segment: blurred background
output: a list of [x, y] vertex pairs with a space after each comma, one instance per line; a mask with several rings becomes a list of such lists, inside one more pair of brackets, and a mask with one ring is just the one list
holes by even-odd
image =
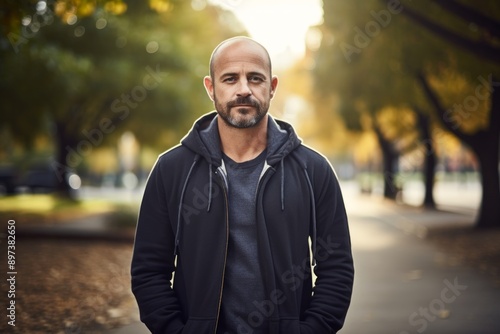
[[[17, 303], [16, 328], [1, 321], [0, 332], [39, 333], [102, 333], [138, 323], [138, 313], [129, 288], [129, 265], [137, 213], [147, 176], [158, 155], [178, 143], [196, 119], [214, 108], [202, 85], [212, 50], [221, 40], [238, 35], [252, 36], [270, 51], [274, 71], [281, 80], [270, 113], [292, 124], [305, 143], [327, 156], [341, 180], [353, 225], [353, 246], [369, 242], [362, 237], [366, 230], [357, 227], [357, 215], [376, 217], [381, 207], [390, 208], [390, 225], [411, 217], [417, 237], [438, 247], [489, 280], [498, 294], [500, 253], [500, 180], [499, 176], [500, 126], [500, 2], [455, 0], [391, 1], [373, 0], [330, 1], [162, 0], [94, 0], [24, 1], [4, 0], [0, 6], [0, 213], [2, 228], [2, 267], [7, 268], [6, 232], [9, 219], [16, 222]], [[6, 296], [9, 287], [2, 279], [2, 294]], [[408, 326], [408, 312], [401, 320]], [[387, 328], [372, 333], [388, 333]]]

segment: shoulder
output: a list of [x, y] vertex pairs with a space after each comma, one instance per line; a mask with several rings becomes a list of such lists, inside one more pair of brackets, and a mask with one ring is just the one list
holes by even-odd
[[328, 169], [332, 169], [331, 164], [325, 156], [314, 149], [306, 145], [302, 144], [297, 147], [295, 151], [295, 155], [303, 165], [303, 167], [309, 170], [314, 169], [322, 169], [326, 168]]
[[308, 146], [302, 144], [295, 150], [294, 154], [297, 159], [304, 169], [306, 170], [314, 185], [321, 188], [329, 184], [334, 183], [338, 183], [338, 179], [335, 171], [329, 160], [325, 156], [314, 149]]
[[194, 158], [196, 155], [193, 151], [180, 144], [179, 144], [160, 154], [158, 157], [156, 164], [156, 168], [173, 170], [174, 169], [183, 168], [187, 165], [193, 163]]

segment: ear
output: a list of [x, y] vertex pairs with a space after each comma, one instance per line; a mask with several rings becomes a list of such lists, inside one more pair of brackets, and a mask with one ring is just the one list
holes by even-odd
[[278, 82], [278, 78], [277, 76], [273, 76], [271, 80], [271, 86], [270, 97], [273, 98], [277, 88]]
[[205, 76], [204, 79], [204, 86], [206, 90], [207, 93], [212, 101], [214, 101], [214, 88], [212, 80], [210, 76]]

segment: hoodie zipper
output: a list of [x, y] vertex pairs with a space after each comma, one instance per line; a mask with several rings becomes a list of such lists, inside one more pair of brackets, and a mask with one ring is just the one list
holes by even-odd
[[[261, 175], [261, 176], [258, 183], [255, 195], [256, 211], [256, 217], [257, 221], [259, 219], [258, 208], [259, 204], [257, 202], [258, 198], [259, 200], [259, 195], [263, 190], [264, 185], [272, 175], [275, 171], [275, 169], [271, 166], [266, 164], [266, 165], [265, 169]], [[264, 277], [264, 290], [266, 287], [271, 291], [276, 291], [276, 285], [271, 282], [266, 282], [266, 280]], [[270, 261], [273, 262], [272, 255], [270, 257]], [[274, 333], [275, 332], [271, 330], [271, 332], [273, 332]], [[268, 328], [271, 329], [271, 327]]]
[[[228, 201], [227, 184], [227, 180], [225, 172], [223, 168], [218, 167], [216, 172], [222, 180], [223, 186], [222, 185], [225, 200], [226, 216], [226, 241], [225, 248], [224, 261], [221, 284], [217, 313], [214, 334], [218, 333], [217, 332], [220, 315], [222, 300], [224, 283], [227, 260], [228, 247], [229, 239], [229, 222]], [[274, 170], [271, 166], [266, 163], [263, 171], [260, 176], [255, 195], [255, 200], [257, 200], [263, 181], [272, 172], [274, 172]]]
[[261, 174], [258, 181], [257, 188], [255, 194], [254, 202], [257, 203], [258, 194], [259, 194], [261, 187], [263, 181], [270, 172], [273, 171], [274, 173], [274, 171], [273, 167], [272, 167], [265, 162], [265, 165]]
[[220, 315], [222, 300], [224, 283], [225, 277], [225, 273], [227, 261], [228, 246], [229, 236], [229, 221], [228, 202], [227, 185], [227, 181], [223, 169], [219, 167], [217, 169], [218, 173], [221, 178], [223, 182], [223, 187], [222, 185], [225, 201], [226, 217], [225, 221], [226, 229], [226, 236], [225, 251], [224, 258], [222, 275], [221, 282], [221, 286], [219, 295], [219, 299], [215, 326], [214, 333], [215, 334], [217, 333], [218, 326]]

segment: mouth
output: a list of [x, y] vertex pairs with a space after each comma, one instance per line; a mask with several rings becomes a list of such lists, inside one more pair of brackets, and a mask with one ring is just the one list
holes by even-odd
[[244, 98], [240, 97], [232, 101], [228, 102], [227, 107], [230, 108], [240, 108], [244, 109], [253, 108], [258, 109], [259, 107], [258, 103], [257, 102], [252, 100], [252, 98], [248, 97]]
[[248, 115], [252, 113], [253, 113], [254, 107], [251, 105], [235, 105], [232, 110], [237, 113], [241, 115]]

